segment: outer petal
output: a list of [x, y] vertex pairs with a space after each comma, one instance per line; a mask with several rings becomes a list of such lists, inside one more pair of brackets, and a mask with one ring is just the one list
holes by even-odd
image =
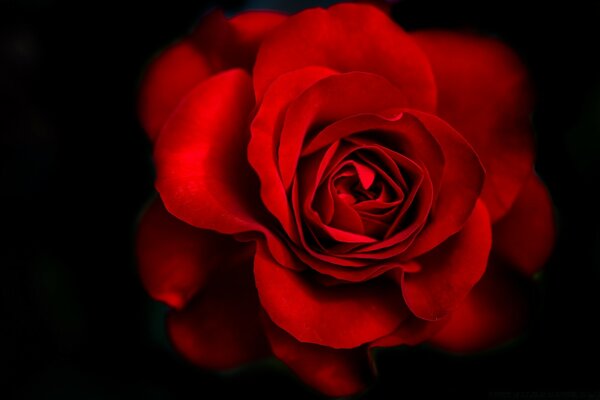
[[155, 140], [168, 117], [187, 93], [200, 82], [209, 77], [212, 72], [211, 66], [205, 56], [201, 54], [196, 45], [188, 38], [174, 44], [159, 55], [148, 67], [141, 85], [138, 103], [138, 112], [143, 127], [151, 140]]
[[307, 384], [327, 395], [333, 397], [348, 396], [365, 390], [373, 373], [370, 367], [370, 362], [365, 348], [347, 349], [335, 349], [308, 343], [299, 342], [272, 322], [265, 315], [264, 320], [265, 329], [274, 355], [287, 365]]
[[255, 277], [261, 303], [271, 319], [298, 340], [335, 348], [354, 348], [392, 332], [407, 315], [399, 288], [395, 283], [381, 279], [359, 284], [324, 287], [307, 275], [286, 269], [277, 264], [261, 245], [259, 245], [255, 260]]
[[406, 304], [417, 317], [428, 320], [437, 320], [445, 316], [460, 303], [479, 280], [485, 271], [491, 244], [491, 229], [487, 212], [482, 203], [478, 202], [472, 215], [460, 232], [432, 251], [416, 260], [422, 267], [421, 271], [413, 273], [404, 273], [402, 280], [402, 287]]
[[276, 12], [260, 11], [246, 11], [235, 16], [229, 21], [234, 32], [235, 40], [237, 45], [235, 49], [230, 49], [235, 67], [239, 66], [251, 71], [254, 65], [255, 58], [259, 47], [264, 38], [276, 27], [286, 20], [287, 16]]
[[242, 251], [236, 252], [229, 264], [221, 265], [211, 276], [206, 289], [201, 293], [182, 311], [173, 311], [168, 318], [168, 331], [175, 348], [192, 362], [203, 367], [214, 369], [228, 369], [264, 356], [268, 355], [268, 344], [264, 336], [259, 315], [259, 305], [252, 277], [252, 246], [248, 246]]
[[272, 12], [245, 12], [229, 20], [219, 11], [213, 11], [204, 17], [191, 35], [171, 46], [159, 55], [148, 67], [141, 85], [138, 107], [140, 119], [145, 130], [152, 140], [155, 140], [170, 115], [183, 98], [198, 84], [214, 74], [229, 68], [241, 67], [250, 71], [253, 66], [258, 47], [265, 36], [286, 18], [284, 15]]
[[174, 215], [191, 225], [224, 233], [237, 233], [257, 229], [256, 216], [261, 207], [251, 202], [258, 200], [258, 185], [246, 160], [246, 145], [248, 138], [247, 120], [253, 107], [252, 91], [250, 78], [244, 71], [237, 69], [216, 75], [205, 81], [190, 93], [173, 114], [165, 126], [155, 146], [155, 161], [157, 169], [156, 187], [169, 211]]
[[254, 71], [255, 89], [259, 100], [271, 82], [283, 73], [311, 65], [325, 66], [342, 72], [355, 71], [370, 72], [384, 76], [401, 89], [409, 99], [410, 106], [431, 111], [435, 105], [435, 86], [429, 64], [423, 54], [406, 33], [386, 15], [375, 7], [362, 4], [339, 4], [326, 9], [310, 9], [291, 17], [266, 39], [259, 50]]
[[227, 262], [227, 249], [235, 248], [240, 244], [227, 237], [213, 232], [195, 228], [177, 219], [166, 211], [160, 199], [155, 199], [145, 212], [138, 227], [137, 252], [139, 270], [144, 287], [152, 297], [175, 308], [181, 308], [201, 289], [205, 286], [207, 278], [211, 271], [222, 264]]
[[525, 69], [511, 50], [498, 41], [469, 35], [436, 31], [416, 32], [413, 37], [427, 55], [433, 68], [438, 89], [438, 114], [466, 137], [480, 156], [487, 173], [483, 196], [493, 222], [508, 211], [532, 170], [534, 154], [533, 138], [529, 117], [532, 110], [532, 100]]
[[551, 198], [545, 186], [534, 173], [529, 179], [508, 213], [493, 226], [493, 249], [495, 253], [509, 264], [526, 275], [532, 275], [540, 270], [551, 254], [554, 245], [556, 234], [556, 228], [554, 222], [554, 215]]
[[444, 153], [445, 162], [443, 178], [438, 195], [429, 217], [429, 222], [416, 239], [405, 258], [413, 257], [423, 253], [433, 248], [453, 234], [460, 230], [471, 214], [482, 189], [485, 177], [484, 171], [479, 159], [471, 147], [462, 136], [446, 123], [433, 115], [425, 113], [413, 111], [409, 113], [417, 117], [420, 121], [435, 138], [439, 142]]
[[458, 353], [465, 353], [481, 351], [500, 345], [516, 337], [523, 329], [526, 323], [529, 304], [528, 300], [526, 283], [518, 279], [519, 277], [502, 267], [496, 268], [491, 264], [485, 275], [468, 296], [451, 315], [449, 323], [431, 340], [431, 344], [443, 350]]

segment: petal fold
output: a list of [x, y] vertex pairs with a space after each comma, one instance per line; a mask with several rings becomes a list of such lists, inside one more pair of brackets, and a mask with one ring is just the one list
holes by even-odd
[[421, 266], [421, 270], [414, 273], [405, 272], [402, 277], [402, 287], [406, 303], [412, 312], [419, 318], [433, 321], [441, 319], [458, 306], [483, 275], [485, 271], [491, 246], [491, 230], [488, 213], [484, 206], [479, 200], [473, 213], [461, 231], [433, 250], [416, 260]]
[[554, 212], [550, 195], [547, 189], [537, 175], [532, 175], [507, 214], [493, 226], [493, 249], [495, 253], [509, 264], [527, 276], [531, 276], [540, 270], [548, 259], [552, 251], [556, 237], [556, 228], [554, 220]]
[[234, 69], [213, 76], [194, 89], [174, 112], [165, 126], [156, 144], [154, 155], [157, 172], [156, 188], [169, 212], [193, 226], [229, 234], [257, 230], [257, 215], [261, 210], [256, 179], [246, 160], [246, 147], [249, 136], [247, 122], [254, 104], [250, 78], [244, 70]]
[[447, 325], [429, 342], [434, 346], [443, 350], [455, 353], [470, 353], [486, 350], [503, 344], [517, 337], [523, 330], [527, 324], [530, 302], [531, 288], [517, 274], [503, 266], [499, 266], [493, 259], [491, 264], [483, 278], [475, 287], [468, 296], [454, 311], [450, 316]]
[[261, 99], [268, 86], [279, 76], [290, 71], [311, 65], [328, 67], [340, 72], [359, 71], [374, 73], [385, 77], [395, 84], [409, 99], [410, 106], [431, 112], [435, 106], [435, 85], [430, 67], [425, 56], [411, 38], [382, 11], [371, 5], [346, 3], [332, 6], [326, 10], [319, 8], [306, 10], [291, 17], [281, 25], [264, 41], [259, 50], [254, 71], [254, 79], [257, 98]]
[[136, 249], [139, 271], [144, 287], [152, 297], [174, 308], [180, 309], [200, 290], [205, 286], [207, 278], [212, 271], [226, 261], [227, 249], [235, 248], [238, 243], [227, 237], [213, 232], [195, 228], [177, 219], [166, 211], [160, 199], [155, 199], [144, 213], [139, 224], [136, 245]]
[[407, 314], [398, 285], [390, 280], [379, 279], [357, 284], [328, 287], [321, 284], [304, 273], [289, 270], [277, 264], [263, 247], [259, 245], [255, 259], [255, 278], [261, 304], [273, 322], [300, 341], [335, 348], [354, 348], [390, 333], [400, 324]]
[[493, 222], [499, 219], [509, 210], [532, 171], [534, 156], [534, 144], [530, 118], [533, 107], [533, 100], [526, 70], [515, 54], [499, 41], [472, 35], [440, 31], [420, 31], [411, 35], [427, 55], [432, 66], [438, 90], [437, 114], [464, 135], [477, 152], [486, 170], [486, 179], [483, 191], [483, 197]]
[[332, 397], [349, 396], [365, 390], [374, 372], [370, 369], [371, 364], [364, 347], [353, 349], [335, 349], [314, 344], [299, 342], [264, 316], [265, 329], [274, 355], [292, 369], [302, 381], [324, 394]]
[[168, 333], [175, 348], [189, 360], [202, 367], [214, 369], [229, 369], [266, 356], [270, 353], [260, 319], [260, 308], [252, 276], [252, 262], [253, 246], [248, 245], [234, 253], [230, 251], [231, 257], [226, 264], [219, 266], [211, 276], [205, 289], [200, 293], [182, 310], [171, 311], [167, 321]]

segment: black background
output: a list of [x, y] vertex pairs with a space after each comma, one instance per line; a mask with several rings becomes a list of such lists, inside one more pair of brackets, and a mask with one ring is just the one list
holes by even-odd
[[[0, 398], [70, 399], [137, 398], [157, 399], [212, 398], [209, 392], [241, 396], [275, 394], [287, 398], [311, 398], [316, 395], [282, 369], [266, 364], [222, 375], [194, 368], [173, 353], [164, 339], [162, 320], [165, 310], [146, 296], [137, 278], [132, 250], [135, 221], [142, 206], [153, 192], [150, 147], [135, 117], [135, 98], [141, 70], [153, 54], [186, 32], [209, 5], [199, 2], [148, 4], [141, 2], [90, 1], [75, 3], [47, 0], [0, 1], [0, 233]], [[600, 246], [598, 185], [600, 181], [600, 63], [597, 59], [600, 39], [600, 8], [597, 2], [578, 0], [553, 5], [515, 0], [476, 2], [460, 0], [442, 2], [406, 0], [394, 5], [394, 16], [407, 30], [423, 27], [465, 28], [499, 36], [514, 48], [529, 67], [539, 100], [533, 117], [538, 143], [538, 171], [550, 188], [558, 211], [560, 232], [556, 250], [541, 280], [535, 319], [528, 335], [514, 346], [480, 356], [456, 358], [419, 347], [389, 351], [378, 356], [380, 379], [366, 397], [416, 399], [432, 394], [499, 398], [494, 392], [535, 391], [549, 399], [557, 391], [600, 391], [600, 328]], [[254, 3], [296, 10], [317, 1], [265, 1]], [[245, 6], [243, 0], [220, 3], [230, 13]]]

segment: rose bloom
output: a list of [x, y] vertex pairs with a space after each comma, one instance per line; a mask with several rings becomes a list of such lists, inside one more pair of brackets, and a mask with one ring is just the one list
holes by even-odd
[[377, 6], [362, 4], [339, 4], [326, 9], [309, 9], [291, 16], [270, 12], [246, 12], [228, 19], [216, 11], [205, 16], [193, 32], [164, 51], [151, 63], [142, 82], [139, 106], [141, 121], [154, 146], [158, 196], [147, 209], [139, 225], [137, 248], [141, 278], [150, 296], [171, 306], [166, 329], [175, 348], [190, 361], [205, 368], [228, 369], [272, 354], [288, 365], [303, 381], [327, 395], [340, 396], [363, 391], [372, 374], [371, 349], [424, 342], [450, 352], [465, 353], [493, 347], [515, 337], [526, 323], [531, 279], [548, 258], [554, 239], [553, 209], [548, 192], [533, 170], [534, 142], [530, 122], [532, 98], [524, 67], [508, 48], [496, 40], [445, 31], [404, 32]]

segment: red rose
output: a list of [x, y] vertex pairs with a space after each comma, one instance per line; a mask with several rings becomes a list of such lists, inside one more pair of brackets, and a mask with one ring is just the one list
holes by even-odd
[[520, 281], [540, 270], [553, 245], [554, 228], [550, 196], [533, 170], [534, 147], [529, 118], [532, 103], [524, 69], [512, 52], [495, 40], [442, 31], [404, 32], [383, 12], [370, 5], [342, 4], [326, 9], [311, 9], [289, 17], [273, 13], [248, 12], [228, 20], [217, 11], [205, 17], [194, 32], [165, 51], [148, 69], [140, 95], [140, 120], [154, 143], [158, 198], [141, 220], [138, 243], [141, 276], [149, 294], [172, 307], [167, 327], [174, 346], [193, 363], [210, 368], [230, 368], [272, 353], [292, 368], [304, 381], [328, 395], [347, 395], [364, 389], [369, 375], [369, 349], [428, 341], [444, 349], [459, 352], [481, 350], [515, 336], [525, 320], [526, 295]]

